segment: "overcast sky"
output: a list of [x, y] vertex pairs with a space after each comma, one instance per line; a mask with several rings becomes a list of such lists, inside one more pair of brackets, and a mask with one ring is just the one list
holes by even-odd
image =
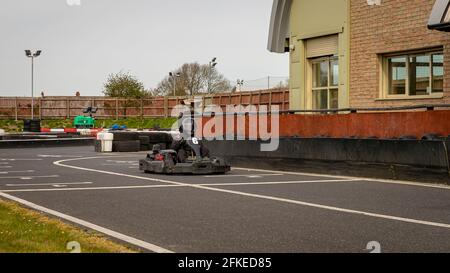
[[73, 95], [77, 89], [84, 95], [101, 95], [102, 86], [108, 74], [123, 71], [129, 71], [143, 81], [147, 88], [152, 88], [173, 69], [186, 62], [208, 63], [212, 57], [218, 57], [218, 69], [234, 83], [239, 77], [248, 80], [269, 76], [288, 76], [288, 56], [267, 52], [267, 40], [272, 0], [81, 0], [81, 6], [67, 4], [79, 0], [1, 0], [0, 19], [1, 42], [0, 47], [0, 96], [24, 96], [30, 94], [30, 60], [25, 57], [24, 49], [42, 49], [44, 54], [36, 60], [36, 94], [44, 90], [46, 95]]

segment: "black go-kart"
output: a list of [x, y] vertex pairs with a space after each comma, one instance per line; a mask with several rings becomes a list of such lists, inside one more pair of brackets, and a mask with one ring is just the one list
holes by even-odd
[[171, 150], [161, 150], [159, 145], [155, 145], [152, 152], [148, 154], [146, 158], [139, 161], [140, 170], [146, 173], [165, 174], [189, 174], [194, 175], [217, 174], [224, 174], [230, 171], [231, 169], [230, 165], [223, 159], [216, 157], [210, 157], [209, 152], [203, 145], [201, 142], [194, 138], [191, 140], [181, 140], [173, 144]]

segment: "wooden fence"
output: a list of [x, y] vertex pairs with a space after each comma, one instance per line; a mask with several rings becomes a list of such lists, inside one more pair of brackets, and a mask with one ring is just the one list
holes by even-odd
[[[48, 97], [44, 98], [35, 98], [34, 103], [34, 114], [35, 118], [44, 119], [69, 119], [82, 114], [83, 109], [91, 106], [99, 109], [95, 117], [99, 119], [144, 118], [159, 118], [170, 117], [172, 111], [181, 101], [186, 99], [186, 97], [157, 97], [137, 100], [102, 97]], [[212, 105], [221, 106], [224, 110], [227, 105], [254, 105], [258, 107], [264, 105], [269, 107], [276, 105], [280, 107], [280, 110], [289, 110], [289, 90], [263, 90], [254, 92], [230, 93], [207, 95], [202, 95], [203, 106]], [[26, 119], [31, 117], [31, 106], [32, 102], [31, 98], [17, 97], [0, 97], [0, 119]]]

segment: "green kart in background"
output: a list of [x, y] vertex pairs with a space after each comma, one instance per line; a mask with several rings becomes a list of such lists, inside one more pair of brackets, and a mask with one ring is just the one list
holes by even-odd
[[90, 115], [88, 116], [79, 116], [75, 117], [74, 122], [74, 127], [78, 129], [90, 129], [95, 128], [95, 119], [93, 116], [93, 114], [97, 113], [98, 109], [99, 108], [88, 107], [82, 112]]

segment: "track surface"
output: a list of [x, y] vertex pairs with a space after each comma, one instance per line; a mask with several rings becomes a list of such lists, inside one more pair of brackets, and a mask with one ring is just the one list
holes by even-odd
[[[234, 169], [230, 174], [223, 176], [164, 176], [143, 174], [138, 169], [138, 161], [146, 154], [116, 154], [106, 155], [94, 153], [92, 147], [25, 149], [0, 150], [0, 193], [5, 197], [11, 196], [128, 236], [172, 252], [370, 252], [365, 248], [370, 241], [380, 242], [382, 252], [450, 252], [450, 187], [339, 177], [277, 172], [262, 170]], [[160, 251], [153, 247], [146, 250]]]

